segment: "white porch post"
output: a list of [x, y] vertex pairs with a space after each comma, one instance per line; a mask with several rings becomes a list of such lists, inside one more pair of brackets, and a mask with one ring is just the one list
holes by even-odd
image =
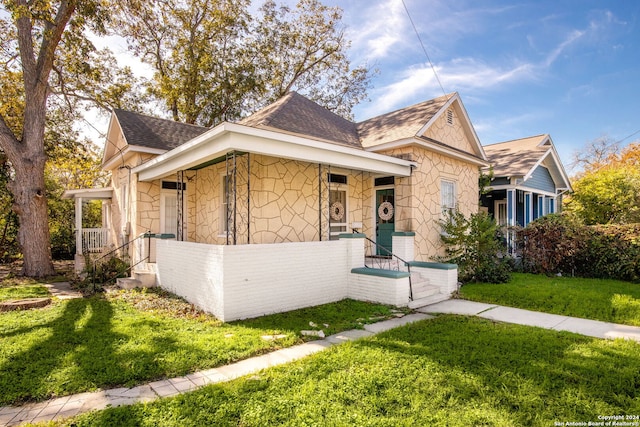
[[82, 255], [82, 239], [83, 235], [82, 230], [82, 208], [83, 198], [78, 196], [75, 200], [75, 217], [76, 239], [76, 254]]

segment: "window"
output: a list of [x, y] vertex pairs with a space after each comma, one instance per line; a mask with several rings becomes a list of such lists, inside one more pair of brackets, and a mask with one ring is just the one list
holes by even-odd
[[456, 205], [455, 182], [446, 180], [441, 180], [441, 206], [443, 214], [447, 214], [452, 212], [456, 209]]

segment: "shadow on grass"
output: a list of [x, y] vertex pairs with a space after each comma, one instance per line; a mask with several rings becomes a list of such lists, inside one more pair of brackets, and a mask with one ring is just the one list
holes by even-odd
[[341, 345], [300, 361], [227, 383], [209, 386], [195, 392], [143, 405], [115, 408], [84, 415], [71, 421], [77, 426], [108, 425], [232, 425], [255, 426], [288, 425], [353, 425], [548, 426], [558, 422], [581, 422], [598, 421], [598, 415], [639, 413], [637, 365], [640, 361], [638, 344], [631, 342], [594, 340], [576, 335], [514, 325], [498, 324], [486, 320], [453, 316], [443, 316], [389, 331], [371, 338]]
[[[358, 346], [380, 349], [406, 357], [417, 357], [435, 363], [446, 373], [442, 378], [441, 388], [450, 390], [443, 397], [443, 401], [453, 396], [457, 399], [481, 401], [487, 395], [492, 406], [501, 411], [517, 414], [516, 422], [520, 425], [532, 425], [541, 414], [546, 421], [598, 421], [599, 414], [638, 413], [640, 409], [640, 372], [636, 369], [640, 364], [640, 345], [631, 341], [613, 341], [593, 339], [573, 334], [492, 322], [479, 319], [445, 315], [437, 319], [412, 325], [379, 335], [369, 340], [358, 342]], [[419, 375], [431, 375], [427, 370]]]
[[[4, 341], [7, 348], [3, 351], [5, 360], [0, 366], [0, 404], [18, 404], [33, 400], [39, 400], [108, 386], [125, 384], [148, 374], [148, 368], [136, 366], [136, 361], [158, 352], [171, 350], [174, 343], [169, 339], [145, 343], [145, 351], [122, 351], [121, 344], [130, 338], [113, 330], [114, 307], [99, 296], [85, 299], [74, 299], [59, 303], [60, 307], [51, 307], [52, 311], [58, 309], [60, 314], [44, 322], [4, 334], [3, 338], [14, 337], [12, 342]], [[15, 342], [18, 335], [23, 342]]]

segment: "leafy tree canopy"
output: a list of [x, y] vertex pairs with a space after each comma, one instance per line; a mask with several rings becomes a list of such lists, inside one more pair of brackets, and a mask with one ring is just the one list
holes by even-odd
[[128, 0], [119, 3], [118, 33], [125, 36], [133, 53], [155, 70], [153, 78], [147, 85], [151, 94], [165, 103], [174, 120], [209, 126], [225, 121], [236, 120], [276, 100], [292, 90], [298, 91], [331, 110], [349, 118], [352, 107], [365, 98], [372, 74], [365, 66], [353, 68], [345, 55], [350, 45], [341, 26], [342, 13], [339, 8], [325, 6], [317, 0], [300, 0], [296, 7], [279, 6], [272, 0], [265, 1], [255, 18], [249, 12], [250, 0]]
[[640, 222], [640, 143], [634, 143], [621, 150], [612, 152], [602, 159], [589, 165], [586, 169], [573, 183], [574, 192], [566, 203], [566, 209], [574, 213], [588, 225], [601, 224], [624, 224]]

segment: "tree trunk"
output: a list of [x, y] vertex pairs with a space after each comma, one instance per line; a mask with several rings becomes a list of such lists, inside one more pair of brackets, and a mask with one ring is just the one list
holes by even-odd
[[50, 247], [50, 236], [48, 224], [48, 214], [47, 201], [45, 193], [44, 173], [45, 155], [43, 153], [35, 158], [22, 158], [19, 167], [15, 167], [15, 179], [10, 185], [14, 198], [14, 211], [18, 214], [19, 222], [18, 241], [21, 247], [24, 260], [22, 274], [29, 277], [40, 277], [49, 276], [55, 273], [53, 266]]

